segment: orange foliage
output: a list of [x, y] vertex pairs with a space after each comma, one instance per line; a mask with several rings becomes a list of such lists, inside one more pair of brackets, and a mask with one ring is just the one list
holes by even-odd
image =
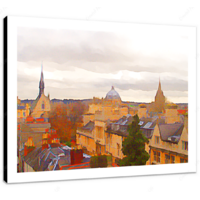
[[69, 141], [75, 136], [77, 128], [82, 126], [82, 115], [86, 112], [87, 106], [84, 104], [80, 102], [74, 102], [76, 103], [71, 103], [67, 105], [63, 103], [55, 103], [51, 105], [52, 111], [51, 109], [50, 118], [51, 128], [56, 130], [59, 138], [61, 139], [61, 142]]
[[64, 141], [69, 141], [71, 138], [72, 128], [72, 124], [68, 118], [67, 113], [67, 106], [64, 104], [56, 104], [53, 108], [50, 114], [50, 119], [49, 119], [51, 124], [51, 128], [56, 130], [59, 138], [60, 138], [61, 142]]
[[83, 103], [79, 102], [74, 102], [76, 103], [72, 103], [68, 104], [68, 115], [72, 124], [74, 124], [78, 122], [82, 122], [82, 115], [85, 113], [86, 107]]
[[68, 116], [72, 124], [73, 129], [72, 134], [75, 135], [76, 133], [77, 127], [81, 127], [82, 122], [82, 118], [83, 114], [85, 114], [87, 108], [86, 105], [80, 102], [74, 102], [76, 103], [72, 103], [68, 104]]

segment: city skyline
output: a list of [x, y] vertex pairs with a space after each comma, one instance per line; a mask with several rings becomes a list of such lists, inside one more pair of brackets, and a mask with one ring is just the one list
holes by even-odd
[[17, 70], [18, 78], [18, 95], [20, 99], [34, 99], [38, 94], [39, 90], [38, 85], [40, 77], [41, 65], [43, 62], [43, 67], [45, 83], [45, 94], [50, 93], [51, 99], [55, 98], [60, 99], [90, 99], [94, 97], [104, 98], [113, 85], [123, 101], [148, 102], [153, 101], [158, 87], [159, 78], [160, 78], [163, 91], [168, 100], [175, 103], [188, 103], [188, 77], [187, 54], [187, 47], [188, 39], [184, 35], [174, 34], [170, 32], [163, 35], [151, 34], [153, 33], [138, 35], [139, 31], [133, 34], [127, 33], [99, 32], [75, 30], [62, 30], [27, 28], [18, 28], [18, 66]]

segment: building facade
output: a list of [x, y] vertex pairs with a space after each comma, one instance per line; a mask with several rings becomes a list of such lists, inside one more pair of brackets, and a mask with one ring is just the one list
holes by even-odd
[[[84, 126], [78, 129], [76, 135], [76, 144], [78, 148], [83, 148], [89, 155], [102, 154], [107, 154], [112, 155], [113, 161], [124, 158], [122, 151], [122, 144], [124, 140], [128, 135], [128, 126], [132, 121], [133, 117], [130, 113], [129, 107], [123, 104], [119, 95], [112, 86], [111, 91], [107, 94], [105, 99], [100, 99], [94, 98], [92, 103], [89, 106], [89, 111], [83, 118]], [[140, 104], [137, 111], [140, 120], [139, 124], [144, 135], [149, 139], [149, 143], [145, 143], [145, 150], [149, 153], [150, 157], [146, 164], [156, 164], [154, 158], [158, 159], [159, 163], [162, 164], [167, 163], [165, 162], [165, 156], [167, 161], [168, 155], [175, 163], [186, 162], [187, 160], [187, 150], [188, 142], [187, 137], [188, 133], [186, 116], [180, 116], [176, 104], [171, 104], [165, 105], [165, 98], [161, 89], [161, 84], [159, 80], [159, 85], [155, 100], [155, 105], [157, 105], [161, 112], [157, 112], [151, 117], [145, 104]], [[173, 141], [174, 137], [179, 137], [179, 140]], [[166, 135], [172, 138], [166, 139]], [[155, 143], [160, 140], [159, 144]]]
[[18, 104], [17, 107], [17, 118], [20, 123], [20, 121], [24, 121], [24, 119], [25, 119], [29, 116], [30, 112], [30, 108], [29, 104], [24, 105], [26, 106]]
[[150, 163], [153, 164], [160, 164], [179, 163], [183, 163], [188, 162], [188, 132], [186, 126], [185, 127], [183, 123], [175, 123], [171, 124], [164, 124], [156, 125], [155, 129], [153, 133], [152, 138], [149, 143], [150, 151]]
[[105, 98], [103, 99], [93, 98], [93, 103], [89, 104], [89, 108], [88, 113], [83, 116], [84, 127], [78, 128], [76, 135], [76, 144], [78, 148], [82, 148], [86, 149], [87, 152], [91, 154], [103, 154], [107, 153], [106, 146], [106, 133], [105, 135], [106, 128], [108, 124], [119, 119], [125, 115], [129, 114], [129, 109], [127, 105], [122, 103], [121, 98], [117, 91], [115, 90], [113, 86], [112, 86], [111, 90], [107, 93]]
[[43, 66], [41, 66], [41, 75], [39, 85], [39, 92], [38, 96], [34, 102], [32, 103], [31, 108], [31, 116], [35, 118], [45, 117], [48, 118], [49, 113], [51, 109], [50, 102], [50, 96], [45, 96], [44, 92], [45, 86], [44, 81], [43, 70]]
[[30, 114], [30, 107], [28, 103], [25, 104], [20, 102], [22, 101], [17, 97], [17, 122], [20, 123], [24, 122], [24, 121]]

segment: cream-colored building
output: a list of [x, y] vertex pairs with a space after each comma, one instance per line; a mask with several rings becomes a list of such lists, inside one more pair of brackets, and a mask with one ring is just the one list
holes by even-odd
[[29, 104], [24, 105], [26, 106], [22, 105], [17, 105], [17, 119], [19, 120], [20, 119], [24, 119], [29, 116], [30, 112], [30, 108]]
[[[89, 106], [89, 110], [87, 114], [83, 116], [84, 126], [80, 128], [78, 128], [76, 136], [76, 144], [78, 148], [84, 148], [87, 153], [91, 155], [98, 154], [111, 154], [113, 158], [113, 162], [117, 159], [122, 159], [124, 156], [122, 152], [122, 144], [124, 140], [128, 135], [128, 131], [127, 130], [128, 126], [132, 121], [132, 116], [128, 106], [125, 104], [123, 104], [119, 95], [112, 86], [112, 90], [108, 92], [105, 99], [100, 99], [94, 98], [92, 103]], [[150, 142], [145, 144], [145, 150], [150, 154], [150, 158], [146, 164], [156, 164], [152, 160], [154, 155], [156, 151], [155, 142], [155, 135], [157, 140], [161, 141], [159, 148], [168, 151], [172, 148], [171, 150], [176, 150], [175, 157], [175, 162], [187, 162], [187, 150], [182, 150], [183, 146], [187, 149], [188, 142], [187, 141], [187, 120], [181, 120], [180, 114], [178, 116], [177, 105], [175, 104], [168, 104], [163, 112], [151, 117], [149, 115], [146, 104], [140, 104], [138, 108], [137, 113], [140, 119], [140, 125], [142, 131], [149, 140]], [[172, 136], [172, 140], [173, 140], [175, 132], [172, 131], [175, 130], [180, 133], [179, 138], [180, 143], [174, 144], [177, 142], [167, 141], [162, 141], [162, 135], [164, 132], [170, 136]], [[159, 86], [157, 94], [161, 93], [162, 94], [160, 81]], [[165, 152], [164, 155], [160, 149], [160, 152], [162, 163], [164, 163], [162, 156], [165, 156]], [[163, 128], [161, 133], [159, 127]], [[165, 96], [161, 95], [164, 99]], [[171, 159], [174, 159], [173, 155]]]
[[151, 139], [149, 143], [150, 151], [150, 163], [153, 164], [160, 164], [179, 163], [183, 163], [188, 162], [188, 133], [187, 126], [182, 123], [173, 123], [171, 124], [157, 124], [155, 128]]
[[83, 116], [84, 127], [78, 128], [76, 135], [76, 143], [78, 148], [85, 148], [87, 151], [87, 153], [94, 154], [104, 154], [108, 152], [106, 148], [106, 142], [107, 142], [106, 138], [106, 134], [105, 132], [109, 123], [116, 121], [122, 117], [128, 115], [129, 111], [128, 105], [122, 103], [121, 98], [113, 86], [110, 91], [109, 91], [104, 99], [93, 98], [93, 103], [89, 104], [89, 108], [88, 113]]

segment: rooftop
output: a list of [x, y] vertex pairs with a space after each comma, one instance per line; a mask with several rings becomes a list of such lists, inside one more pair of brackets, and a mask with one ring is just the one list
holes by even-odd
[[[114, 123], [109, 124], [107, 128], [107, 131], [119, 135], [127, 136], [129, 135], [128, 130], [128, 125], [131, 124], [132, 120], [133, 120], [133, 116], [132, 116], [128, 114], [127, 116], [124, 116]], [[148, 138], [151, 138], [153, 133], [153, 131], [155, 127], [156, 123], [161, 124], [165, 123], [165, 120], [163, 119], [159, 119], [156, 117], [149, 118], [151, 117], [145, 118], [144, 117], [140, 119], [139, 125], [141, 126], [140, 128], [145, 136]]]
[[23, 106], [18, 105], [17, 108], [17, 110], [25, 110], [26, 108], [27, 107]]
[[[68, 169], [68, 165], [71, 168], [82, 168], [89, 167], [88, 162], [89, 164], [90, 157], [89, 155], [83, 154], [83, 159], [82, 163], [74, 165], [71, 165], [71, 157], [70, 153], [71, 149], [70, 147], [61, 145], [60, 147], [50, 148], [42, 150], [42, 147], [37, 147], [29, 153], [24, 157], [24, 153], [25, 152], [21, 151], [21, 154], [25, 162], [29, 165], [36, 171], [49, 171], [62, 169]], [[83, 166], [84, 166], [86, 167], [82, 167]]]
[[165, 141], [176, 143], [178, 143], [180, 139], [184, 126], [183, 123], [175, 123], [173, 124], [159, 124], [159, 128], [160, 134], [162, 140]]

